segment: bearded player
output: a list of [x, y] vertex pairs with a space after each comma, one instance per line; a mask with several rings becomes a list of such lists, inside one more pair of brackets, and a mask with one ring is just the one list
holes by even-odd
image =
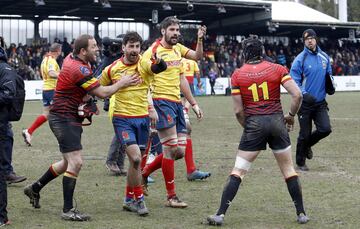
[[[155, 158], [154, 163], [161, 164], [162, 172], [164, 177], [167, 194], [167, 200], [165, 206], [176, 208], [182, 208], [187, 207], [187, 204], [179, 199], [175, 191], [174, 164], [174, 160], [183, 157], [186, 145], [186, 136], [187, 130], [180, 97], [180, 89], [185, 97], [190, 103], [199, 121], [203, 118], [203, 114], [191, 93], [188, 82], [183, 74], [182, 69], [181, 59], [185, 58], [197, 60], [203, 56], [203, 46], [202, 42], [206, 31], [206, 26], [201, 26], [198, 30], [198, 41], [195, 51], [188, 48], [178, 43], [180, 32], [180, 27], [179, 20], [175, 17], [171, 16], [164, 19], [160, 25], [161, 33], [162, 37], [154, 42], [143, 55], [143, 60], [156, 57], [163, 59], [167, 65], [167, 69], [159, 74], [154, 75], [152, 98], [153, 97], [154, 106], [159, 116], [159, 120], [156, 125], [163, 149], [163, 153]], [[151, 171], [147, 170], [145, 166], [143, 173], [143, 180], [146, 180]]]

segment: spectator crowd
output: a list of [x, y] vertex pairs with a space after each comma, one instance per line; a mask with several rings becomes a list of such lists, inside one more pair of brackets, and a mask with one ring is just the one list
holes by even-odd
[[[201, 77], [230, 77], [234, 70], [242, 65], [241, 61], [242, 51], [241, 43], [236, 40], [226, 39], [220, 43], [209, 39], [205, 43], [204, 47], [206, 55], [199, 62]], [[360, 41], [336, 40], [326, 40], [320, 39], [320, 48], [329, 54], [333, 71], [333, 75], [341, 76], [350, 75], [360, 75]], [[13, 43], [7, 47], [7, 52], [9, 59], [9, 64], [17, 70], [19, 74], [26, 80], [37, 80], [41, 79], [40, 66], [43, 57], [49, 50], [50, 44], [45, 42], [29, 46], [21, 44], [16, 45]], [[264, 45], [266, 58], [269, 60], [290, 68], [292, 62], [298, 53], [303, 50], [303, 43], [299, 40], [290, 40], [286, 46], [282, 42], [272, 43], [265, 40]], [[69, 44], [66, 38], [62, 41], [57, 38], [53, 41], [62, 44], [62, 50], [63, 54], [57, 59], [61, 67], [62, 59], [72, 50], [72, 42]]]
[[[230, 77], [235, 68], [241, 67], [242, 63], [241, 61], [242, 51], [241, 43], [236, 40], [226, 40], [220, 43], [208, 42], [204, 47], [207, 55], [200, 62], [201, 73], [203, 77], [208, 77], [213, 68], [220, 77]], [[339, 76], [354, 75], [360, 75], [360, 41], [357, 42], [344, 40], [320, 40], [320, 48], [327, 53], [330, 57], [333, 73], [333, 75]], [[304, 48], [303, 43], [299, 40], [289, 40], [288, 45], [284, 45], [283, 43], [270, 43], [265, 40], [264, 45], [264, 55], [266, 59], [287, 67], [290, 69], [292, 63], [295, 58]]]

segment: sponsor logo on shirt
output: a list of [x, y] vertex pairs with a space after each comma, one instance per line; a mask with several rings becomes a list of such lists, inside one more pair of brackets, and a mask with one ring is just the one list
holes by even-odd
[[176, 66], [180, 66], [181, 65], [181, 61], [179, 60], [175, 60], [173, 61], [166, 61], [167, 66], [169, 67]]

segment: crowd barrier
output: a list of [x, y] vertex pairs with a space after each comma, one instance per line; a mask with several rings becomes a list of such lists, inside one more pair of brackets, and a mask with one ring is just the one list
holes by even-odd
[[[336, 87], [336, 91], [360, 91], [360, 76], [334, 76], [335, 85]], [[41, 81], [25, 81], [26, 96], [25, 100], [38, 100], [42, 99], [42, 86], [43, 82]], [[211, 95], [211, 89], [210, 84], [208, 78], [201, 78], [201, 87], [197, 87], [197, 79], [194, 79], [195, 91], [196, 95]], [[226, 78], [218, 78], [215, 83], [214, 90], [216, 95], [225, 95], [226, 91], [226, 88], [228, 88], [230, 83], [230, 79]], [[286, 92], [284, 88], [280, 88], [282, 93]]]

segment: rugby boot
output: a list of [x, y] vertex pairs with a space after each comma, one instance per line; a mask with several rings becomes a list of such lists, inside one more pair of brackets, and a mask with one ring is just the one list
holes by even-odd
[[207, 217], [207, 221], [209, 225], [217, 226], [221, 226], [224, 222], [224, 216], [223, 214], [219, 215], [218, 215], [214, 214], [216, 215], [211, 215]]
[[74, 208], [73, 208], [68, 211], [64, 213], [64, 211], [61, 215], [61, 217], [63, 220], [70, 221], [87, 221], [91, 219], [92, 218], [88, 215], [84, 213], [82, 213]]
[[297, 217], [297, 222], [300, 224], [305, 224], [310, 220], [308, 216], [307, 217], [304, 213], [300, 213]]
[[24, 188], [24, 194], [29, 197], [30, 201], [30, 204], [35, 208], [39, 208], [41, 207], [39, 203], [40, 198], [40, 194], [33, 191], [32, 186], [32, 184], [29, 185]]
[[187, 176], [187, 179], [188, 181], [201, 180], [205, 179], [211, 176], [211, 173], [207, 172], [205, 172], [198, 170], [193, 171], [190, 175], [189, 173]]
[[174, 197], [169, 198], [165, 204], [166, 207], [179, 208], [186, 208], [188, 206], [187, 203], [184, 202], [180, 200], [177, 196], [172, 196]]

